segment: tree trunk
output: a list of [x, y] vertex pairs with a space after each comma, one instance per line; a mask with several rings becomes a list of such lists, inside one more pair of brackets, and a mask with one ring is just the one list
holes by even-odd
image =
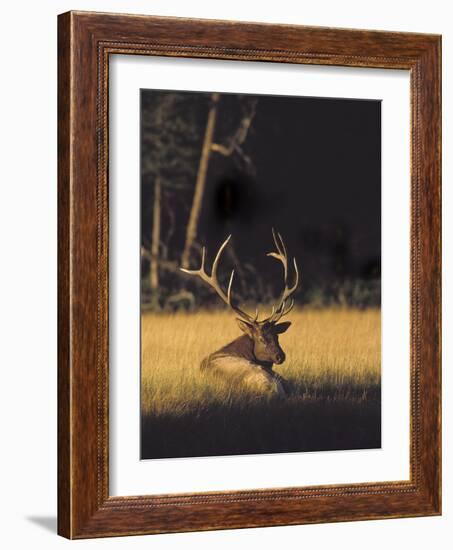
[[161, 224], [161, 182], [159, 177], [157, 177], [154, 188], [153, 222], [152, 233], [150, 268], [150, 286], [152, 290], [157, 290], [159, 286], [159, 248]]
[[201, 156], [197, 176], [193, 200], [186, 232], [185, 244], [181, 260], [181, 267], [186, 269], [190, 267], [190, 257], [192, 248], [197, 236], [198, 223], [201, 209], [206, 180], [208, 165], [213, 139], [217, 114], [217, 108], [219, 97], [219, 93], [213, 93], [211, 97], [211, 104], [208, 116]]

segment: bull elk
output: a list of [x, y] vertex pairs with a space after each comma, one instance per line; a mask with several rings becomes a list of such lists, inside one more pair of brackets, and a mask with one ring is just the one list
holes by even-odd
[[285, 245], [280, 234], [272, 230], [276, 251], [266, 254], [282, 263], [284, 278], [284, 288], [278, 304], [272, 307], [272, 311], [269, 317], [259, 320], [258, 307], [253, 317], [232, 301], [232, 288], [234, 269], [232, 270], [226, 292], [221, 287], [217, 278], [218, 265], [222, 254], [231, 239], [231, 234], [221, 245], [215, 257], [210, 275], [205, 271], [206, 249], [202, 249], [201, 267], [197, 270], [181, 269], [185, 273], [199, 277], [212, 288], [237, 316], [237, 323], [244, 334], [207, 357], [201, 363], [201, 368], [223, 378], [233, 384], [238, 384], [259, 395], [271, 395], [288, 396], [291, 391], [289, 382], [273, 370], [273, 364], [281, 365], [285, 360], [285, 354], [278, 341], [278, 336], [286, 331], [292, 323], [287, 321], [279, 323], [282, 317], [288, 314], [294, 306], [293, 294], [298, 286], [299, 276], [296, 260], [293, 260], [295, 274], [293, 286], [288, 285], [288, 258]]

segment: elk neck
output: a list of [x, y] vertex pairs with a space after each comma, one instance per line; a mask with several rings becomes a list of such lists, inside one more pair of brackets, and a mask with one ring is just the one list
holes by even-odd
[[254, 354], [254, 342], [249, 336], [244, 334], [223, 347], [214, 354], [226, 355], [224, 354], [243, 358], [250, 362], [255, 364], [268, 370], [272, 370], [273, 363], [269, 362], [259, 361]]

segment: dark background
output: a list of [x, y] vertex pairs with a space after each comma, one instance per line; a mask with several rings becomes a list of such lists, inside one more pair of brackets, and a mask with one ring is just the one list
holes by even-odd
[[[231, 233], [233, 237], [219, 270], [225, 282], [233, 265], [237, 272], [234, 289], [236, 296], [243, 301], [267, 302], [281, 291], [281, 266], [264, 254], [273, 249], [271, 228], [275, 227], [283, 236], [290, 255], [296, 256], [302, 278], [295, 302], [320, 306], [338, 303], [360, 307], [380, 306], [381, 208], [381, 102], [376, 100], [335, 99], [277, 96], [251, 96], [221, 93], [214, 142], [226, 144], [251, 106], [255, 104], [255, 114], [240, 153], [225, 157], [215, 152], [211, 153], [198, 229], [197, 244], [208, 246], [208, 267], [220, 244]], [[162, 198], [161, 253], [167, 263], [159, 272], [159, 289], [150, 289], [148, 283], [151, 258], [142, 254], [142, 305], [155, 309], [216, 305], [219, 300], [199, 283], [179, 272], [178, 268], [184, 243], [211, 97], [210, 93], [141, 90], [142, 146], [142, 250], [150, 250], [155, 178], [162, 176]], [[199, 267], [200, 250], [194, 249], [191, 256], [191, 267]], [[167, 300], [181, 292], [193, 295], [193, 300]]]

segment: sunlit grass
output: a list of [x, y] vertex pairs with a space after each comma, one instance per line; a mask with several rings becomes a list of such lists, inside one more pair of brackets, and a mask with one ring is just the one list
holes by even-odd
[[[142, 413], [155, 415], [166, 414], [176, 415], [186, 414], [191, 411], [196, 414], [216, 404], [223, 406], [251, 399], [246, 393], [229, 387], [210, 375], [199, 370], [199, 365], [202, 359], [241, 334], [231, 313], [220, 312], [179, 313], [174, 315], [149, 313], [142, 315]], [[294, 311], [289, 315], [292, 325], [286, 333], [280, 336], [281, 345], [287, 356], [285, 363], [274, 369], [295, 384], [297, 399], [366, 399], [380, 383], [380, 310], [327, 309]]]
[[286, 362], [275, 370], [291, 381], [295, 390], [291, 397], [282, 399], [277, 397], [258, 398], [237, 387], [231, 387], [199, 368], [201, 360], [241, 334], [230, 312], [179, 313], [174, 315], [149, 313], [142, 316], [142, 436], [141, 457], [151, 458], [346, 449], [376, 448], [380, 446], [380, 311], [333, 308], [327, 310], [306, 309], [292, 312], [289, 317], [293, 324], [279, 339], [287, 357]]

